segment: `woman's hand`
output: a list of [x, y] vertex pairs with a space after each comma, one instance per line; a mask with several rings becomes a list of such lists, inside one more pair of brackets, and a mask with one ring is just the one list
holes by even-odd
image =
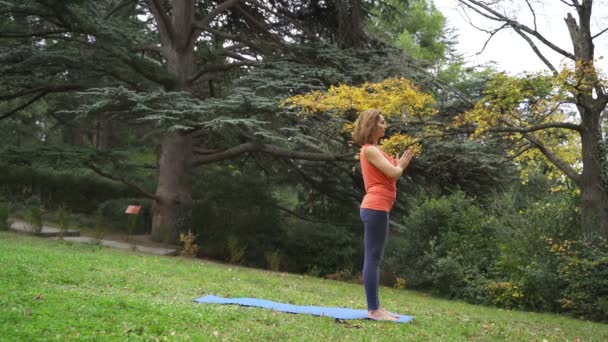
[[396, 159], [396, 166], [400, 167], [404, 171], [409, 165], [413, 157], [413, 151], [410, 149], [406, 150], [406, 152], [405, 150], [401, 156], [397, 155], [395, 159]]
[[374, 166], [390, 178], [395, 179], [399, 178], [402, 174], [404, 169], [408, 166], [413, 156], [413, 152], [409, 149], [404, 152], [401, 156], [397, 156], [395, 160], [395, 165], [391, 162], [381, 153], [380, 149], [376, 146], [370, 146], [365, 149], [365, 158]]

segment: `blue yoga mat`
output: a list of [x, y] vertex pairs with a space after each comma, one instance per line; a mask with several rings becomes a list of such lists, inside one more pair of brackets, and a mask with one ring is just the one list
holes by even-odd
[[[339, 319], [363, 319], [367, 318], [367, 310], [344, 308], [312, 306], [302, 306], [275, 302], [268, 300], [253, 298], [226, 298], [210, 295], [194, 300], [199, 303], [232, 304], [236, 304], [246, 306], [259, 307], [283, 312], [308, 314], [313, 315], [331, 317]], [[407, 323], [413, 320], [412, 316], [400, 315], [396, 323]]]

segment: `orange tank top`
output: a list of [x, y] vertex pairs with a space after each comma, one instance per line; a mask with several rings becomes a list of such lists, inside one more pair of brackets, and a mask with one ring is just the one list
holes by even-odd
[[[390, 211], [396, 199], [396, 181], [387, 176], [380, 170], [370, 163], [365, 156], [365, 149], [369, 146], [374, 146], [372, 145], [366, 144], [362, 146], [360, 153], [360, 160], [366, 194], [363, 199], [361, 204], [361, 208], [378, 210], [383, 211]], [[395, 165], [395, 160], [381, 150], [380, 150], [384, 156], [388, 159], [391, 164]]]

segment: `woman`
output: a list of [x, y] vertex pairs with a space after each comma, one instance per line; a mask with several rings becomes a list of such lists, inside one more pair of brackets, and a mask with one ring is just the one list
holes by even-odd
[[354, 141], [361, 146], [360, 157], [361, 168], [366, 192], [360, 207], [360, 215], [365, 228], [364, 237], [364, 256], [363, 281], [367, 300], [368, 318], [376, 320], [394, 320], [398, 319], [379, 305], [378, 293], [380, 264], [382, 260], [388, 235], [389, 219], [389, 213], [396, 198], [396, 181], [407, 167], [412, 159], [412, 151], [408, 150], [394, 159], [382, 151], [378, 146], [378, 140], [384, 136], [386, 126], [384, 118], [379, 110], [371, 109], [361, 113], [356, 123], [353, 135]]

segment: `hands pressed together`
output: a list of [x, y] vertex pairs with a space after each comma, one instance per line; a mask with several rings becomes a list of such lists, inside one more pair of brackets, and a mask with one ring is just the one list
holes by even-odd
[[404, 151], [402, 155], [397, 154], [396, 159], [395, 157], [396, 162], [396, 166], [402, 168], [400, 169], [405, 170], [407, 168], [413, 157], [413, 152], [411, 149], [407, 149], [409, 150]]

